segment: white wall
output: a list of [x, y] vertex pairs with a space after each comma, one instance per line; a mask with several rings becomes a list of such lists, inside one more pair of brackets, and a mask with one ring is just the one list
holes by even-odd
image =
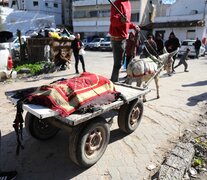
[[153, 31], [154, 35], [156, 31], [165, 31], [164, 37], [164, 41], [166, 41], [168, 38], [170, 33], [173, 31], [178, 39], [181, 41], [185, 40], [186, 38], [187, 40], [187, 31], [190, 30], [195, 30], [195, 33], [193, 39], [196, 39], [196, 37], [199, 37], [199, 39], [204, 39], [202, 38], [207, 36], [206, 35], [205, 28], [201, 27], [185, 27], [181, 28], [162, 28], [156, 29], [156, 27]]
[[[206, 24], [207, 20], [204, 10], [206, 10], [207, 8], [206, 3], [205, 5], [205, 0], [178, 0], [173, 4], [169, 6], [168, 7], [166, 11], [166, 16], [158, 17], [155, 18], [155, 23], [164, 22], [166, 23], [171, 22], [187, 21], [198, 20], [196, 21], [203, 20], [205, 17], [205, 25], [204, 27], [198, 26], [191, 27], [163, 28], [156, 28], [152, 31], [155, 33], [157, 31], [165, 31], [164, 38], [164, 40], [167, 40], [169, 36], [170, 32], [174, 32], [179, 39], [180, 41], [184, 40], [188, 38], [188, 30], [195, 30], [194, 37], [192, 38], [200, 37], [198, 38], [202, 39], [207, 36], [206, 35], [207, 23]], [[197, 13], [193, 12], [193, 10], [197, 10]]]
[[172, 15], [183, 15], [188, 14], [193, 11], [191, 10], [196, 10], [199, 12], [197, 13], [202, 13], [204, 10], [205, 0], [176, 0], [176, 3], [172, 4], [171, 7], [172, 8], [169, 8], [167, 12], [167, 16]]

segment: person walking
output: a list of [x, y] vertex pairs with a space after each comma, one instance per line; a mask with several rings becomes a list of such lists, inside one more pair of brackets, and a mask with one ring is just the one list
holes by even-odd
[[197, 37], [195, 42], [194, 45], [196, 56], [197, 59], [199, 59], [199, 55], [201, 44], [201, 40]]
[[[174, 32], [171, 32], [168, 39], [165, 43], [165, 46], [168, 53], [170, 53], [176, 50], [180, 47], [180, 43], [178, 38], [175, 36]], [[177, 54], [176, 53], [173, 57], [172, 68], [172, 72], [176, 72], [174, 70], [174, 65]]]
[[85, 68], [85, 64], [83, 55], [79, 53], [80, 49], [83, 48], [83, 44], [81, 40], [80, 39], [80, 34], [78, 33], [76, 33], [75, 38], [72, 42], [71, 44], [71, 48], [72, 48], [75, 60], [75, 68], [76, 74], [79, 74], [78, 66], [79, 64], [79, 59], [82, 65], [82, 69], [84, 73], [86, 71]]
[[151, 55], [158, 57], [156, 56], [158, 56], [157, 49], [157, 45], [153, 38], [153, 36], [154, 35], [150, 34], [147, 36], [147, 40], [144, 44], [144, 47], [142, 51], [142, 53], [140, 57], [142, 58], [146, 58], [150, 56]]
[[119, 77], [119, 72], [123, 62], [125, 51], [126, 44], [126, 40], [128, 36], [128, 30], [131, 29], [135, 29], [136, 31], [140, 31], [139, 27], [135, 25], [136, 24], [130, 22], [131, 20], [131, 4], [129, 0], [115, 0], [114, 4], [119, 10], [122, 14], [122, 16], [113, 5], [111, 7], [110, 22], [109, 33], [111, 36], [111, 41], [113, 52], [113, 59], [114, 61], [113, 68], [111, 76], [111, 81], [113, 82], [117, 82]]
[[174, 69], [183, 64], [185, 69], [184, 68], [184, 72], [190, 72], [187, 70], [188, 66], [188, 65], [186, 61], [188, 57], [188, 55], [190, 51], [190, 50], [191, 49], [187, 48], [186, 52], [182, 55], [179, 62], [174, 68]]
[[164, 54], [163, 53], [164, 44], [162, 38], [162, 37], [160, 33], [157, 33], [155, 37], [155, 41], [157, 46], [157, 51], [158, 55]]

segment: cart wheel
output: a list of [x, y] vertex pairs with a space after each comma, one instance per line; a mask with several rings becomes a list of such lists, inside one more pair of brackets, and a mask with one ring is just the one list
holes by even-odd
[[137, 99], [134, 100], [128, 104], [125, 104], [120, 107], [118, 115], [118, 125], [120, 129], [129, 134], [136, 130], [136, 129], [141, 121], [141, 120], [143, 113], [143, 102], [141, 100]]
[[59, 128], [53, 126], [49, 123], [46, 121], [50, 119], [48, 118], [47, 118], [43, 120], [40, 119], [28, 112], [27, 113], [25, 119], [25, 127], [28, 133], [35, 138], [41, 140], [46, 140], [51, 138], [56, 135], [59, 130]]
[[69, 140], [69, 155], [71, 160], [78, 165], [79, 165], [78, 161], [77, 160], [77, 145], [81, 131], [82, 131], [84, 124], [79, 124], [81, 125], [78, 125], [74, 127], [72, 132], [70, 133]]
[[69, 148], [71, 160], [80, 166], [85, 167], [89, 167], [93, 165], [101, 158], [107, 147], [109, 141], [110, 135], [110, 131], [108, 123], [107, 123], [103, 117], [96, 117], [82, 129], [82, 131], [77, 132], [73, 141], [70, 141], [70, 145], [74, 146]]

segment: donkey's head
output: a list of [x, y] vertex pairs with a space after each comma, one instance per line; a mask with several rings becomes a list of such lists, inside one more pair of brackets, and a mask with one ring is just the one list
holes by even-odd
[[179, 49], [176, 50], [170, 53], [169, 54], [164, 46], [164, 54], [160, 55], [159, 57], [160, 61], [164, 64], [164, 70], [166, 70], [168, 74], [172, 71], [172, 68], [173, 56], [176, 55]]

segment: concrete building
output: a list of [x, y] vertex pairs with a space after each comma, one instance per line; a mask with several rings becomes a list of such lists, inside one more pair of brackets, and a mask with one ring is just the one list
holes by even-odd
[[73, 31], [72, 16], [72, 0], [62, 0], [62, 24], [66, 26], [71, 31]]
[[54, 15], [55, 17], [55, 21], [56, 25], [62, 25], [62, 0], [9, 0], [9, 7], [20, 10], [24, 10], [38, 12], [43, 13], [47, 15]]
[[[98, 36], [102, 37], [108, 34], [110, 22], [110, 10], [111, 6], [108, 0], [74, 0], [73, 3], [73, 24], [74, 32], [80, 32], [85, 38], [87, 37]], [[159, 0], [131, 0], [132, 10], [132, 12], [131, 21], [143, 27], [151, 22], [152, 22], [155, 17], [156, 12], [156, 8], [157, 6], [160, 2]]]
[[[161, 14], [157, 14], [157, 17], [155, 17], [154, 22], [147, 26], [153, 28], [153, 30], [154, 34], [159, 32], [159, 33], [163, 34], [164, 40], [167, 40], [169, 36], [170, 32], [174, 32], [179, 39], [181, 41], [185, 39], [196, 39], [197, 36], [201, 39], [207, 38], [206, 37], [207, 24], [206, 21], [207, 21], [206, 10], [207, 1], [205, 0], [176, 0], [175, 4], [168, 5], [165, 12]], [[162, 5], [163, 7], [166, 5]]]

